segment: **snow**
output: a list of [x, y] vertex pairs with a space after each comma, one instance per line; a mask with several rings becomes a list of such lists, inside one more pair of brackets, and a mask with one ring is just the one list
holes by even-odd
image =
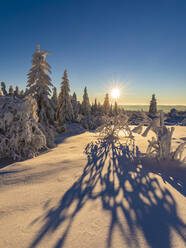
[[[98, 142], [95, 133], [85, 132], [71, 136], [59, 136], [57, 147], [32, 159], [7, 165], [0, 164], [0, 190], [1, 194], [0, 215], [0, 247], [10, 248], [14, 247], [25, 248], [41, 247], [54, 248], [64, 247], [68, 248], [117, 247], [144, 248], [148, 247], [157, 248], [185, 248], [186, 234], [186, 202], [185, 198], [186, 186], [186, 165], [177, 162], [164, 164], [153, 163], [149, 160], [142, 162], [135, 160], [133, 151], [129, 150], [120, 143], [107, 145], [103, 142]], [[176, 127], [173, 136], [173, 147], [175, 148], [186, 139], [186, 127]], [[144, 152], [148, 145], [147, 140], [154, 134], [150, 131], [147, 138], [135, 133], [136, 143], [140, 152]], [[184, 157], [186, 154], [186, 150], [184, 150]]]

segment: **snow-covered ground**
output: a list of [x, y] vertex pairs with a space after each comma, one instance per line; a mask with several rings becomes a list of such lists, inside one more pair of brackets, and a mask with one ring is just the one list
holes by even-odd
[[[59, 145], [52, 150], [33, 159], [16, 163], [6, 166], [0, 165], [0, 248], [31, 248], [35, 247], [48, 248], [57, 248], [61, 247], [72, 248], [90, 248], [95, 247], [99, 248], [110, 247], [118, 248], [122, 247], [131, 248], [144, 247], [161, 248], [185, 248], [186, 234], [186, 201], [185, 197], [186, 187], [186, 168], [184, 164], [174, 164], [166, 163], [159, 165], [150, 161], [135, 161], [134, 153], [121, 144], [111, 145], [101, 142], [96, 142], [95, 133], [86, 132], [66, 138], [58, 137]], [[176, 127], [174, 138], [174, 147], [186, 139], [186, 127]], [[136, 143], [139, 151], [144, 152], [147, 145], [147, 139], [136, 134]]]

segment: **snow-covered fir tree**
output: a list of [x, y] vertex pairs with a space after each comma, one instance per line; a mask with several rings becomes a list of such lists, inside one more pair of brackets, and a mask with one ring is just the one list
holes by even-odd
[[104, 109], [104, 113], [107, 114], [109, 114], [110, 106], [109, 99], [109, 95], [110, 94], [106, 93], [103, 105]]
[[155, 115], [157, 112], [157, 103], [156, 98], [154, 93], [152, 96], [152, 98], [150, 104], [149, 110], [149, 114], [151, 115]]
[[77, 120], [80, 109], [79, 102], [77, 101], [77, 97], [75, 92], [74, 91], [72, 98], [71, 102], [72, 101], [73, 112], [74, 114], [74, 119]]
[[14, 93], [15, 96], [18, 97], [20, 96], [20, 91], [18, 86], [16, 86]]
[[95, 97], [94, 108], [94, 113], [97, 113], [98, 109], [97, 99]]
[[84, 91], [83, 99], [81, 107], [81, 111], [83, 115], [87, 115], [90, 114], [91, 110], [91, 106], [89, 100], [89, 99], [87, 91], [87, 86], [86, 88], [85, 86]]
[[27, 84], [27, 89], [25, 94], [33, 96], [36, 100], [38, 105], [38, 110], [39, 122], [43, 123], [45, 125], [48, 123], [53, 123], [53, 115], [54, 115], [52, 107], [50, 103], [49, 98], [51, 91], [50, 87], [53, 86], [51, 82], [51, 78], [49, 77], [48, 73], [51, 73], [51, 68], [49, 64], [47, 63], [46, 59], [46, 55], [51, 53], [50, 52], [44, 51], [41, 50], [39, 45], [37, 45], [37, 47], [33, 55], [32, 56], [32, 67], [27, 75], [28, 79]]
[[14, 96], [14, 89], [12, 85], [10, 85], [9, 90], [9, 94], [10, 96]]
[[72, 103], [71, 104], [70, 88], [68, 76], [67, 71], [66, 69], [62, 78], [61, 87], [61, 91], [59, 95], [58, 103], [57, 114], [57, 120], [59, 124], [64, 124], [62, 123], [70, 122], [74, 119]]
[[5, 82], [1, 82], [1, 89], [3, 93], [4, 96], [7, 96], [8, 94], [6, 89], [6, 85]]
[[98, 112], [97, 99], [95, 99], [94, 103], [92, 103], [91, 109], [91, 113], [94, 115], [96, 115]]
[[102, 106], [100, 102], [98, 102], [97, 109], [98, 109], [98, 113], [101, 115], [105, 114], [104, 113], [104, 111], [103, 104]]

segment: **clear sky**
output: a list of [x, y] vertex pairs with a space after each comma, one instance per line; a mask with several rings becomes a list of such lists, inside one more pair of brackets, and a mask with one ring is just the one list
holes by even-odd
[[156, 94], [159, 104], [186, 104], [186, 0], [61, 0], [11, 0], [1, 1], [0, 8], [0, 81], [4, 81], [9, 85], [17, 85], [25, 89], [27, 79], [26, 75], [31, 67], [31, 57], [38, 43], [42, 49], [53, 53], [46, 58], [52, 67], [52, 83], [59, 88], [64, 69], [68, 69], [72, 92], [75, 90], [80, 100], [86, 84], [91, 101], [94, 97], [102, 99], [107, 91], [115, 84], [122, 88], [119, 104], [143, 104], [148, 103], [152, 93]]

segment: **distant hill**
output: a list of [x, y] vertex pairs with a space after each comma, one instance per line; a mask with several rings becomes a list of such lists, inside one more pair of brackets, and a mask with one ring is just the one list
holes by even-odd
[[[166, 113], [167, 113], [173, 108], [174, 108], [179, 111], [186, 111], [186, 106], [182, 105], [157, 105], [158, 110], [162, 110]], [[121, 105], [118, 107], [123, 108], [126, 110], [133, 111], [141, 111], [141, 110], [145, 111], [149, 111], [149, 105]]]

